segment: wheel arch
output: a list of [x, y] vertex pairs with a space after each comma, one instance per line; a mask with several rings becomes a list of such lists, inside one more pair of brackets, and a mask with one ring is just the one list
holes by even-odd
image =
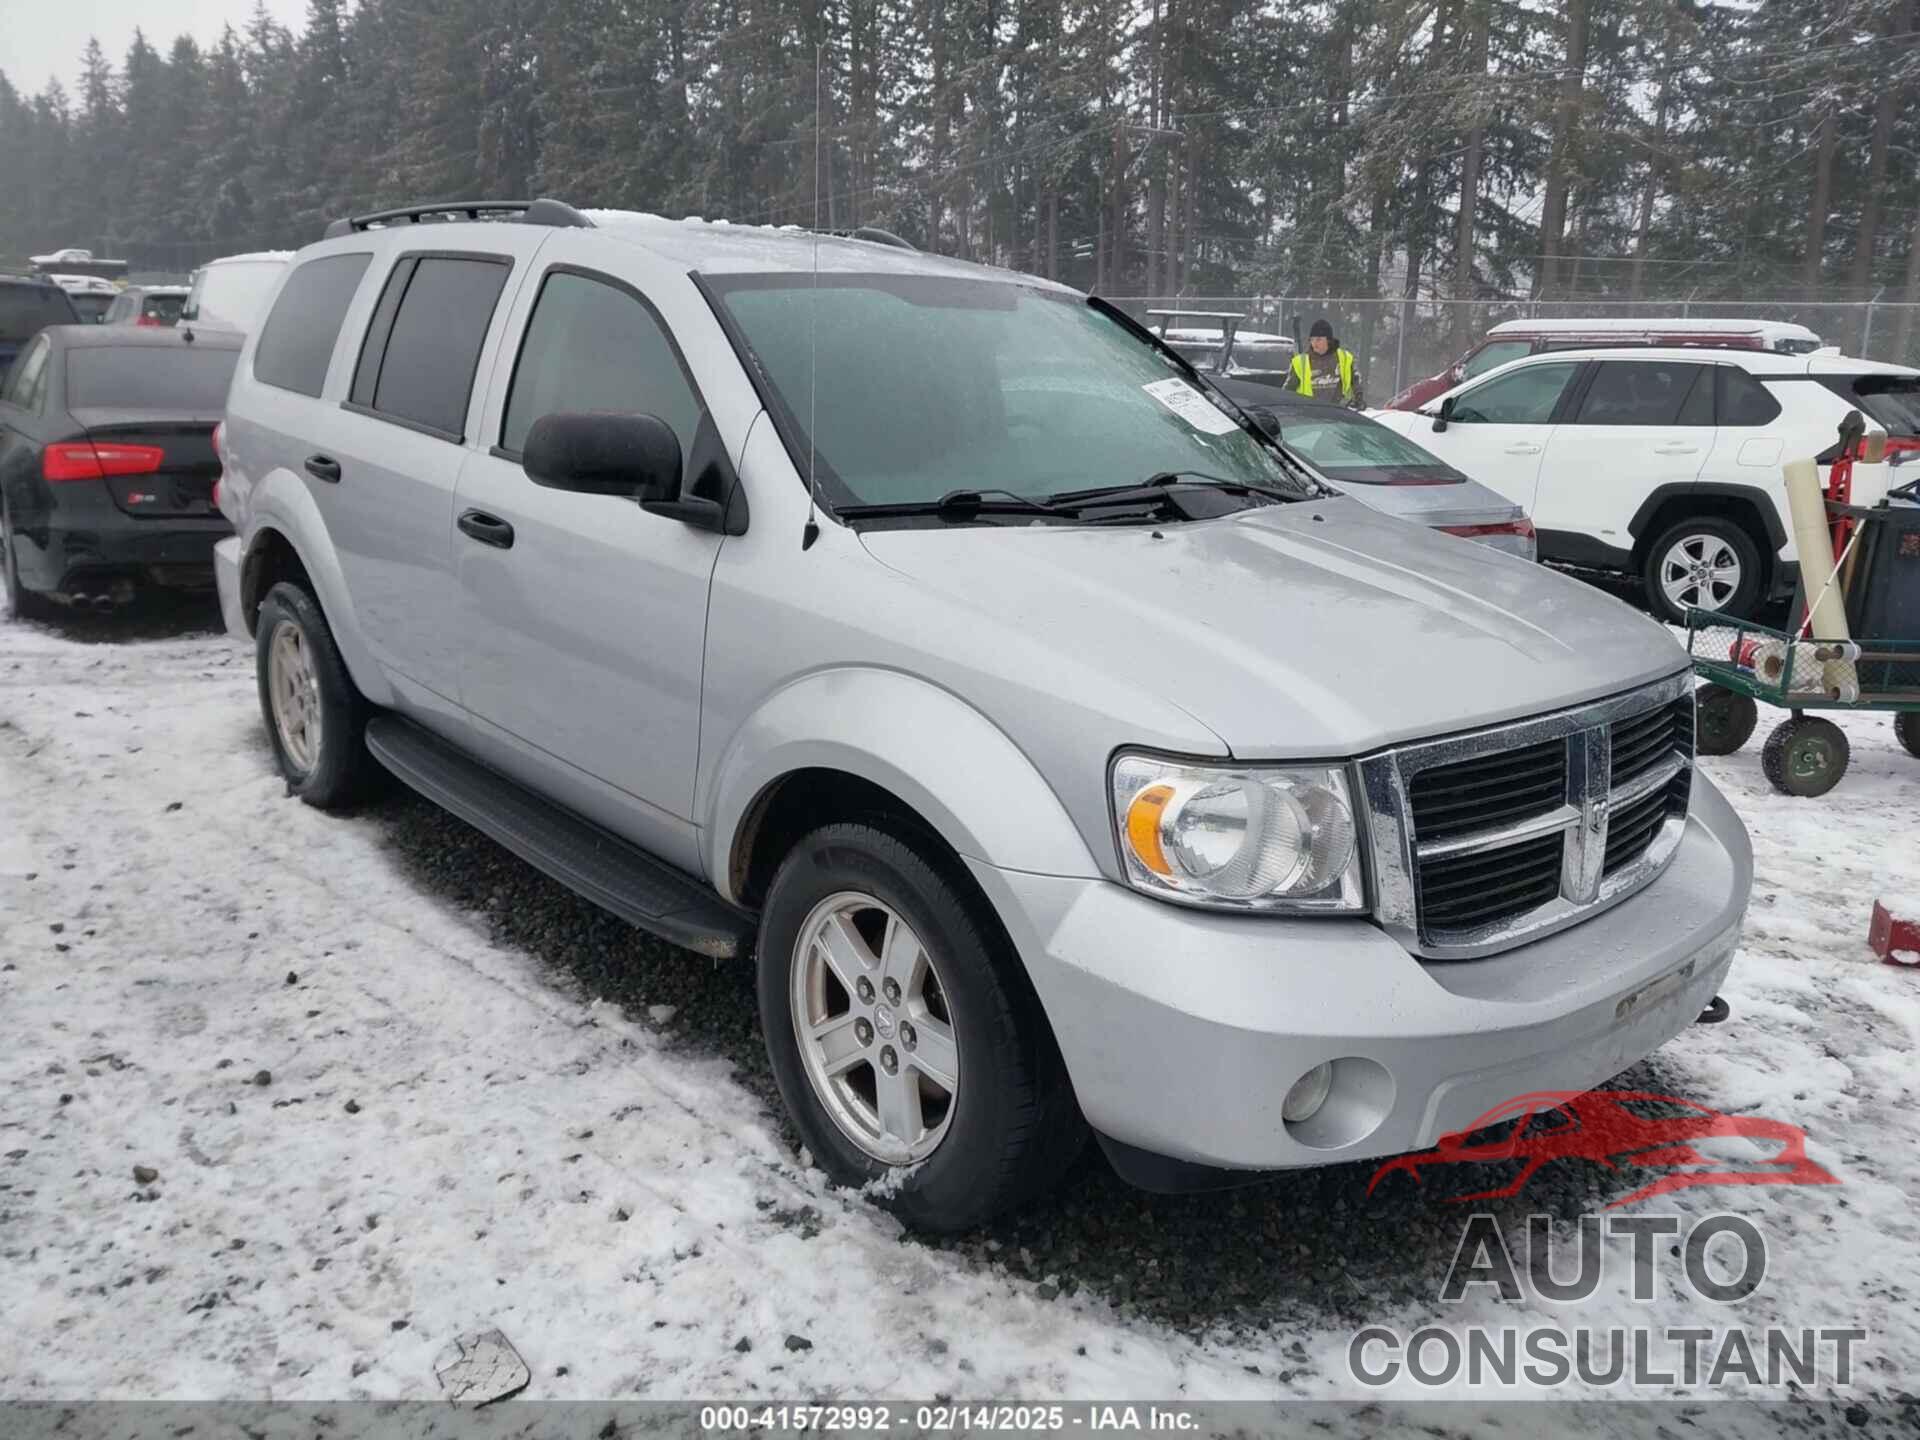
[[1628, 526], [1635, 565], [1643, 564], [1652, 541], [1672, 524], [1692, 515], [1710, 515], [1733, 520], [1749, 532], [1761, 554], [1762, 564], [1769, 575], [1788, 539], [1785, 524], [1770, 496], [1759, 488], [1724, 482], [1670, 483], [1656, 487], [1642, 502]]
[[985, 716], [946, 690], [898, 672], [862, 668], [817, 672], [776, 691], [739, 727], [713, 772], [704, 807], [708, 875], [729, 900], [750, 905], [790, 842], [820, 824], [867, 814], [894, 815], [934, 836], [953, 857], [1042, 873], [1096, 876], [1099, 867], [1062, 801], [1015, 743]]
[[[369, 702], [383, 706], [393, 703], [385, 675], [365, 645], [338, 561], [325, 539], [325, 526], [304, 486], [288, 477], [288, 484], [273, 488], [274, 504], [245, 537], [240, 576], [240, 606], [243, 622], [251, 635], [256, 630], [259, 605], [276, 582], [289, 581], [301, 584], [315, 597], [354, 685]], [[323, 538], [319, 544], [312, 540], [315, 532]], [[290, 490], [292, 506], [285, 504]]]

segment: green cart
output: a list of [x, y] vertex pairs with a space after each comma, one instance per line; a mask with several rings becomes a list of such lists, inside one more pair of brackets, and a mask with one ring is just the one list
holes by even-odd
[[1800, 639], [1785, 631], [1693, 608], [1688, 615], [1687, 643], [1695, 672], [1703, 680], [1696, 692], [1697, 751], [1703, 755], [1727, 755], [1740, 750], [1756, 729], [1759, 701], [1791, 712], [1768, 735], [1762, 757], [1764, 772], [1776, 791], [1797, 796], [1818, 796], [1832, 789], [1846, 773], [1850, 752], [1846, 735], [1833, 721], [1806, 712], [1818, 710], [1882, 711], [1893, 713], [1896, 736], [1908, 753], [1920, 758], [1920, 641], [1862, 640], [1850, 646]]

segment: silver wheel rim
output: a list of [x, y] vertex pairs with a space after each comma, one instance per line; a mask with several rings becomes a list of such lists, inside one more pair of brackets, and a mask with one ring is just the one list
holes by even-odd
[[304, 774], [312, 771], [320, 754], [323, 737], [319, 691], [309, 649], [297, 624], [282, 621], [276, 628], [269, 643], [268, 686], [274, 724], [283, 751], [293, 766]]
[[1716, 611], [1722, 609], [1739, 589], [1743, 572], [1739, 557], [1729, 542], [1716, 534], [1695, 534], [1682, 537], [1667, 550], [1660, 563], [1659, 580], [1663, 595], [1677, 611], [1691, 607]]
[[865, 1154], [886, 1164], [905, 1165], [927, 1158], [945, 1138], [955, 1110], [960, 1065], [950, 1012], [932, 956], [900, 914], [871, 895], [845, 890], [817, 903], [801, 925], [791, 965], [790, 1002], [800, 1060], [814, 1091], [841, 1132]]

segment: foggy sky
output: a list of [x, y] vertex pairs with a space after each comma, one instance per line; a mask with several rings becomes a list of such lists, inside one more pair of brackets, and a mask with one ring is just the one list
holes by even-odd
[[[203, 47], [217, 37], [224, 22], [241, 31], [254, 6], [254, 0], [0, 0], [0, 69], [23, 95], [37, 94], [55, 75], [73, 92], [80, 67], [80, 55], [90, 35], [97, 36], [116, 70], [121, 69], [136, 26], [143, 30], [149, 42], [164, 55], [179, 32], [191, 33]], [[306, 0], [265, 0], [266, 10], [280, 22], [297, 29], [306, 13]]]

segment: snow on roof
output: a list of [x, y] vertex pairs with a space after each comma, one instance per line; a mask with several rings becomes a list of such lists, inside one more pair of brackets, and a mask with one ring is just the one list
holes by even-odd
[[1032, 276], [872, 241], [816, 234], [796, 226], [743, 225], [722, 220], [671, 219], [646, 212], [590, 209], [582, 212], [600, 230], [703, 274], [774, 272], [807, 273], [817, 264], [822, 273], [848, 274], [869, 273], [925, 274], [1039, 286], [1064, 292], [1069, 288]]
[[111, 282], [100, 277], [60, 273], [48, 273], [45, 277], [63, 289], [72, 292], [118, 293], [118, 287]]
[[1817, 332], [1797, 323], [1750, 319], [1664, 317], [1630, 317], [1626, 318], [1559, 319], [1524, 319], [1498, 323], [1487, 332], [1490, 337], [1520, 334], [1583, 334], [1644, 333], [1751, 334], [1760, 332], [1796, 338], [1818, 340]]
[[219, 257], [206, 262], [208, 266], [240, 262], [275, 262], [284, 263], [292, 258], [295, 252], [286, 250], [249, 252]]

